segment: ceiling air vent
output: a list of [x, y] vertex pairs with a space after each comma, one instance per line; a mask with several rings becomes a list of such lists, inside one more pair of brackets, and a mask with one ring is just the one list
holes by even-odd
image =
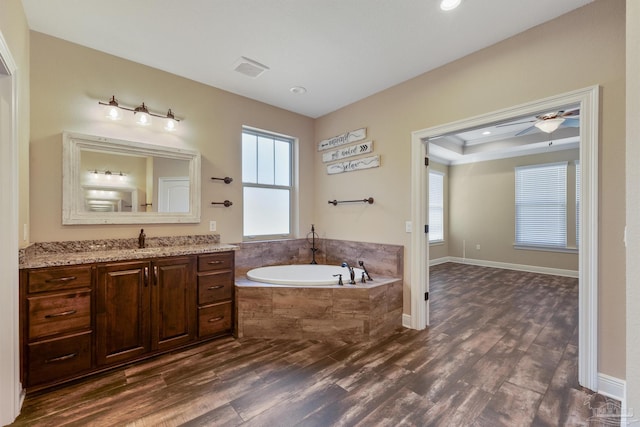
[[240, 57], [239, 61], [236, 61], [234, 70], [240, 73], [252, 78], [256, 78], [269, 69], [270, 68], [255, 61], [245, 57]]

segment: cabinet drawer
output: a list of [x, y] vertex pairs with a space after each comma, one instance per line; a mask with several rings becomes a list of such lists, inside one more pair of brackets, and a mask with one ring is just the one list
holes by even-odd
[[79, 266], [75, 267], [48, 268], [40, 270], [33, 270], [28, 272], [28, 292], [31, 293], [69, 289], [91, 286], [91, 266]]
[[198, 271], [207, 271], [229, 269], [233, 269], [233, 253], [225, 252], [220, 252], [222, 253], [217, 253], [198, 256]]
[[198, 304], [202, 305], [225, 300], [230, 300], [232, 297], [234, 283], [233, 282], [233, 272], [229, 271], [224, 271], [224, 272], [204, 274], [198, 274]]
[[85, 332], [69, 337], [61, 338], [28, 345], [28, 385], [31, 386], [76, 375], [83, 372], [91, 369], [91, 332]]
[[91, 324], [91, 291], [84, 291], [70, 293], [41, 296], [32, 296], [27, 298], [28, 314], [28, 339], [32, 340], [43, 337], [77, 330], [90, 328]]
[[199, 325], [198, 336], [201, 337], [212, 335], [223, 332], [230, 332], [232, 323], [231, 308], [231, 302], [223, 303], [198, 308]]

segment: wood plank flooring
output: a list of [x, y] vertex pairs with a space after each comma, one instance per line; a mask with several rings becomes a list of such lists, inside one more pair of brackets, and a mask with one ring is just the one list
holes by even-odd
[[13, 425], [22, 426], [393, 426], [573, 426], [619, 425], [616, 417], [619, 403], [580, 387], [577, 382], [577, 338], [578, 292], [576, 279], [448, 263], [431, 268], [431, 326], [425, 331], [401, 329], [389, 336], [367, 343], [322, 342], [307, 340], [225, 338], [178, 353], [164, 356], [42, 394], [27, 396], [21, 415]]

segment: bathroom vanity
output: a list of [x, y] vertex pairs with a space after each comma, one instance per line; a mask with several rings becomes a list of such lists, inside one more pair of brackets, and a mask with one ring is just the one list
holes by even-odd
[[233, 333], [234, 281], [234, 247], [206, 240], [213, 236], [194, 236], [203, 238], [171, 245], [136, 249], [132, 239], [122, 239], [130, 248], [116, 248], [116, 241], [90, 242], [91, 250], [69, 252], [64, 242], [60, 242], [58, 253], [47, 248], [22, 260], [20, 273], [21, 365], [22, 381], [29, 391], [45, 388], [146, 358]]

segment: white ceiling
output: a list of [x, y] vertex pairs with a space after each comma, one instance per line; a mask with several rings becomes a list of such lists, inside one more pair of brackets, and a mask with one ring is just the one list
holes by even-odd
[[[454, 11], [444, 12], [439, 9], [439, 0], [89, 0], [22, 0], [31, 29], [124, 58], [314, 118], [318, 117], [514, 35], [593, 1], [588, 0], [466, 0]], [[267, 66], [269, 70], [254, 79], [234, 71], [236, 63], [242, 55]], [[304, 86], [308, 92], [294, 95], [289, 89], [294, 86]]]

